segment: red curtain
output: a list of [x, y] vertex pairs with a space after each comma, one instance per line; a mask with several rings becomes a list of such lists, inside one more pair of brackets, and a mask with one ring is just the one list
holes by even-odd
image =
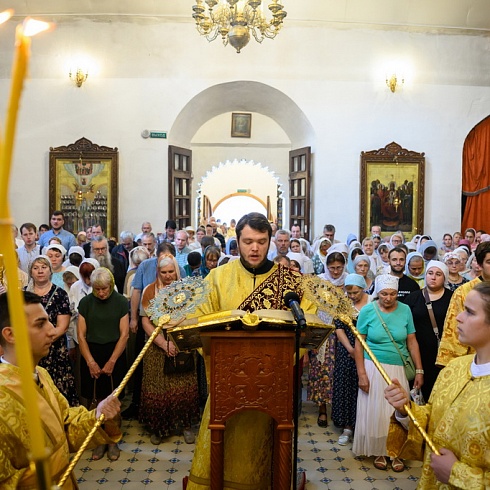
[[462, 231], [469, 227], [477, 229], [483, 229], [490, 233], [490, 116], [489, 116], [472, 129], [465, 141], [463, 150], [462, 191], [463, 195], [467, 197], [462, 223]]

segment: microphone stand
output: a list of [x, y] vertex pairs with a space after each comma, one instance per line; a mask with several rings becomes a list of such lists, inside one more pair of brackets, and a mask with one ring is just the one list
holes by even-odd
[[292, 471], [293, 483], [293, 490], [297, 490], [298, 444], [299, 407], [298, 407], [301, 394], [299, 391], [300, 375], [300, 346], [301, 332], [302, 328], [306, 328], [306, 324], [301, 325], [296, 318], [295, 335], [295, 360], [294, 373], [293, 396], [293, 421], [294, 425], [293, 438], [293, 467]]

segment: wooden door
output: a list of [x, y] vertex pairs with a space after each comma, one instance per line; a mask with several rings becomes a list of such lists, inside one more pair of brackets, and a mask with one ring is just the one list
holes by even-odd
[[306, 147], [290, 151], [289, 156], [289, 180], [290, 184], [289, 189], [289, 226], [296, 223], [300, 225], [303, 238], [307, 240], [313, 239], [310, 232], [310, 224], [311, 220], [310, 215], [311, 191], [310, 187], [311, 167], [311, 147]]
[[169, 145], [169, 160], [168, 164], [169, 172], [169, 218], [176, 221], [178, 229], [182, 229], [191, 224], [192, 200], [191, 201], [192, 191], [192, 150]]

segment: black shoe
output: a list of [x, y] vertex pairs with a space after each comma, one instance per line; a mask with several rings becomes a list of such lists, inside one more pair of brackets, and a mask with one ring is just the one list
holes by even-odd
[[122, 418], [127, 419], [132, 419], [137, 418], [139, 410], [138, 406], [132, 403], [131, 402], [130, 406], [121, 413]]

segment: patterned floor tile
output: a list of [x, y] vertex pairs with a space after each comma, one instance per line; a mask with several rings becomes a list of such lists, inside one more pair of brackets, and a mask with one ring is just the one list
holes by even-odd
[[[124, 441], [120, 446], [122, 450], [120, 460], [111, 463], [105, 458], [99, 461], [90, 460], [91, 451], [86, 451], [74, 471], [81, 490], [180, 490], [182, 486], [182, 478], [189, 473], [195, 445], [186, 445], [181, 436], [174, 436], [166, 439], [158, 446], [152, 445], [149, 440], [150, 434], [134, 420], [123, 422]], [[299, 466], [307, 471], [307, 490], [374, 490], [392, 490], [396, 488], [404, 490], [415, 490], [421, 470], [421, 462], [407, 462], [408, 470], [399, 474], [389, 471], [382, 472], [372, 467], [372, 458], [354, 457], [350, 446], [339, 446], [337, 441], [341, 430], [331, 426], [325, 429], [319, 428], [316, 423], [317, 413], [316, 407], [310, 402], [304, 402], [299, 431]]]

